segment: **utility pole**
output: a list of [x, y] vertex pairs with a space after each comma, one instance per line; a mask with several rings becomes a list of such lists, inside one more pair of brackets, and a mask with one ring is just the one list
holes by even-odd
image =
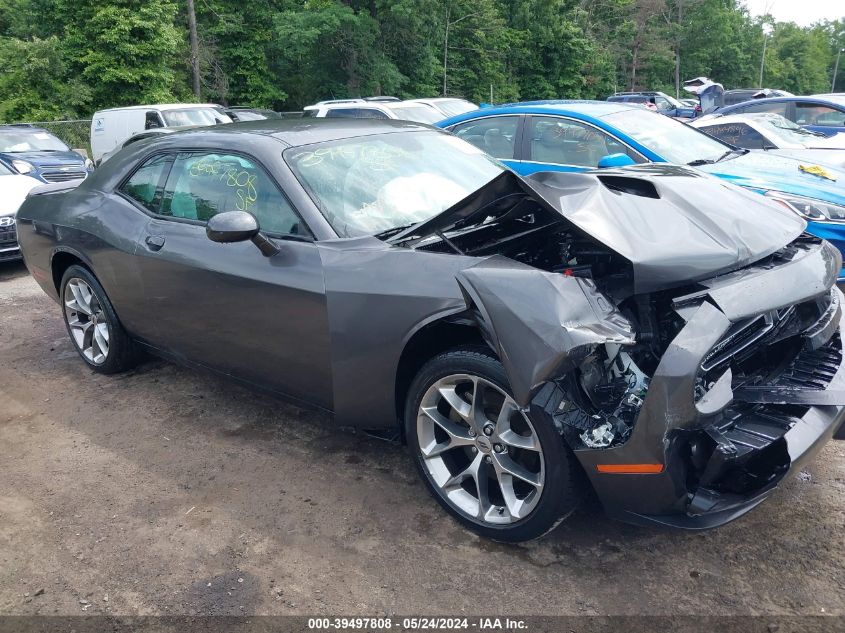
[[194, 0], [187, 0], [187, 7], [191, 57], [192, 81], [192, 87], [194, 95], [199, 102], [201, 99], [200, 73], [199, 54], [199, 50], [195, 9], [194, 4]]
[[677, 0], [678, 19], [677, 26], [677, 31], [675, 35], [675, 51], [676, 55], [675, 62], [674, 78], [675, 82], [676, 99], [680, 99], [680, 85], [681, 45], [683, 22], [683, 18], [684, 0]]
[[445, 29], [444, 48], [443, 78], [443, 85], [442, 96], [446, 98], [447, 86], [447, 73], [448, 51], [448, 41], [450, 24], [449, 20], [450, 8], [447, 4]]
[[759, 89], [763, 89], [763, 75], [764, 71], [765, 57], [767, 41], [768, 37], [772, 30], [771, 24], [766, 23], [762, 25], [763, 33], [763, 46], [758, 87]]
[[841, 53], [845, 50], [845, 48], [839, 48], [837, 55], [834, 69], [833, 74], [831, 86], [831, 93], [835, 92], [836, 81]]
[[442, 96], [447, 96], [447, 75], [448, 53], [448, 42], [450, 26], [458, 23], [465, 19], [478, 15], [479, 12], [474, 12], [450, 22], [449, 18], [450, 12], [450, 8], [448, 5], [447, 7], [445, 28], [444, 49], [443, 78], [443, 87]]

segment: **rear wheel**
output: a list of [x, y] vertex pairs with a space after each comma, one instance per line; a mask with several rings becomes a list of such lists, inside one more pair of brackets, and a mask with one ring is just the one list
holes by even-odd
[[138, 355], [134, 344], [121, 325], [104, 290], [92, 273], [82, 266], [72, 265], [64, 273], [60, 287], [63, 309], [63, 315], [68, 333], [81, 358], [94, 370], [106, 374], [117, 373], [130, 368], [136, 364]]
[[406, 437], [420, 473], [435, 498], [464, 525], [485, 537], [508, 542], [519, 542], [539, 537], [553, 528], [575, 508], [580, 498], [575, 461], [559, 434], [543, 421], [531, 420], [518, 406], [511, 395], [503, 366], [483, 348], [451, 350], [434, 358], [421, 369], [410, 388], [405, 413]]

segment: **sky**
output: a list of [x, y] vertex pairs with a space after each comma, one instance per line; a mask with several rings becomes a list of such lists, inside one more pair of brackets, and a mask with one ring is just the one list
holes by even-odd
[[845, 17], [845, 0], [744, 0], [751, 15], [755, 16], [769, 13], [778, 21], [791, 21], [801, 26], [808, 26], [814, 22], [823, 19], [833, 20]]

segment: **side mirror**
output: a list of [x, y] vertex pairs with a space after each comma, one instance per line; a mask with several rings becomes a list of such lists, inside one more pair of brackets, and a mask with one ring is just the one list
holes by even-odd
[[603, 156], [598, 163], [598, 168], [607, 168], [622, 167], [636, 164], [634, 160], [631, 157], [624, 153], [616, 153]]
[[233, 243], [249, 240], [253, 242], [265, 256], [270, 257], [279, 253], [279, 249], [273, 242], [260, 232], [259, 224], [255, 217], [249, 213], [242, 211], [229, 211], [212, 216], [206, 226], [206, 232], [209, 239], [219, 243]]
[[256, 219], [253, 215], [243, 211], [231, 211], [215, 215], [209, 219], [206, 228], [207, 235], [210, 240], [221, 243], [230, 243], [250, 240], [259, 233], [260, 228]]

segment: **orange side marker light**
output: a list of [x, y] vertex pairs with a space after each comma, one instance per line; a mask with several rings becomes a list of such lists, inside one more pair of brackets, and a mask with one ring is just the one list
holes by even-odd
[[663, 472], [664, 468], [664, 464], [598, 464], [596, 467], [598, 472], [616, 474], [658, 474]]

